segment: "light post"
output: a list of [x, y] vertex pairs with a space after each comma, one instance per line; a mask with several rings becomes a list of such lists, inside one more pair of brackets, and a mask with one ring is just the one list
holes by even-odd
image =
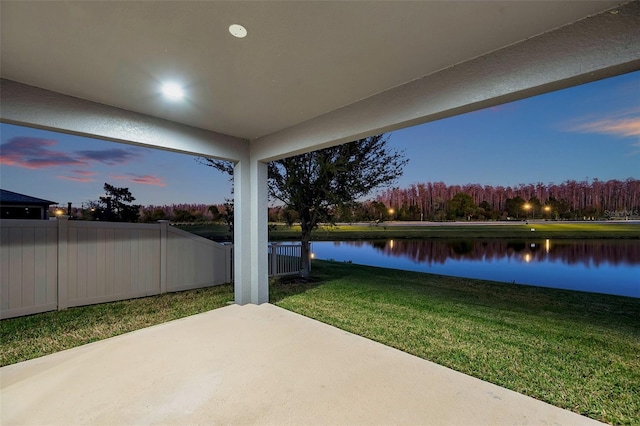
[[548, 216], [551, 211], [551, 206], [547, 205], [545, 205], [544, 207], [544, 211]]
[[526, 213], [525, 214], [525, 220], [526, 218], [528, 222], [528, 215], [530, 209], [531, 211], [532, 205], [528, 203], [525, 203], [523, 207]]
[[395, 212], [393, 208], [390, 208], [388, 211], [388, 213], [390, 217], [391, 220], [393, 220], [393, 216], [394, 212]]

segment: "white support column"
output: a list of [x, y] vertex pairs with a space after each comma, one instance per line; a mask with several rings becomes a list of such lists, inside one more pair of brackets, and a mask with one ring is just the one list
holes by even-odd
[[251, 190], [249, 174], [248, 159], [236, 163], [234, 169], [234, 251], [233, 255], [235, 303], [242, 305], [250, 303], [251, 295], [250, 255], [251, 237], [249, 227], [249, 223], [250, 219], [249, 210], [251, 195]]
[[268, 302], [267, 223], [267, 164], [248, 159], [237, 163], [234, 170], [234, 269], [235, 303], [240, 304], [259, 304]]
[[250, 164], [252, 196], [250, 207], [250, 228], [251, 234], [254, 239], [251, 246], [251, 257], [252, 261], [251, 276], [251, 303], [256, 304], [268, 303], [269, 299], [268, 274], [268, 185], [267, 180], [268, 176], [266, 163], [252, 160]]

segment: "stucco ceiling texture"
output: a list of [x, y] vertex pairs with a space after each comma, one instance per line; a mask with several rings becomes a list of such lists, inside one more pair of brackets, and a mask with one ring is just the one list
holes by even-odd
[[[2, 1], [1, 6], [1, 76], [5, 78], [69, 95], [246, 139], [253, 139], [271, 134], [389, 89], [616, 6], [618, 1], [529, 1], [309, 2], [109, 2], [15, 2]], [[186, 98], [182, 103], [171, 103], [160, 96], [159, 85], [164, 80], [174, 80], [185, 84]], [[229, 33], [228, 26], [236, 22], [248, 29], [248, 36], [239, 40]]]

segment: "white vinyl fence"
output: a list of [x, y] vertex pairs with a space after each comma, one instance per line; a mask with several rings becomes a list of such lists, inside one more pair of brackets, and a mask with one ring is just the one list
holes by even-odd
[[[272, 242], [268, 244], [268, 273], [269, 277], [285, 275], [290, 275], [299, 274], [301, 269], [301, 255], [302, 243], [278, 242]], [[233, 280], [233, 258], [231, 258], [231, 275]], [[227, 247], [231, 248], [234, 246], [230, 243], [226, 243]], [[308, 267], [311, 268], [311, 263]]]
[[290, 275], [299, 273], [301, 269], [302, 247], [301, 243], [270, 243], [268, 251], [269, 255], [269, 276]]
[[20, 220], [0, 220], [0, 318], [8, 318], [76, 306], [113, 301], [222, 284], [231, 281], [231, 248], [174, 228], [167, 223], [147, 224], [71, 221], [61, 217], [58, 221]]

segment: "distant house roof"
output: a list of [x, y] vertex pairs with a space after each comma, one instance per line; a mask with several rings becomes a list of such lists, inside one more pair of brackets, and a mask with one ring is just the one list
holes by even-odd
[[57, 204], [57, 202], [42, 199], [2, 189], [0, 189], [0, 204], [11, 204], [34, 205], [48, 205]]

